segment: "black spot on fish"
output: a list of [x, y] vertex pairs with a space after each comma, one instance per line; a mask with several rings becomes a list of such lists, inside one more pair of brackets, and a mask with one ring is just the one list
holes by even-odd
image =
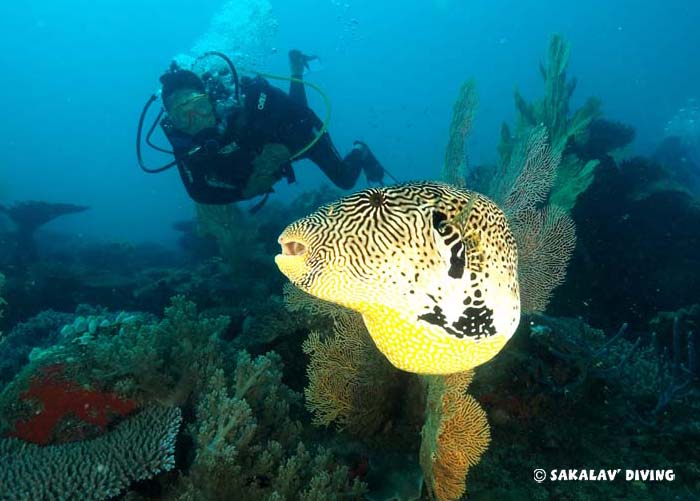
[[444, 329], [446, 324], [446, 318], [441, 308], [436, 305], [431, 313], [428, 313], [418, 316], [418, 320], [423, 320], [431, 324], [436, 325]]
[[448, 271], [448, 274], [451, 278], [460, 279], [463, 277], [466, 262], [465, 257], [465, 250], [463, 245], [460, 241], [451, 247], [450, 267]]
[[493, 324], [493, 310], [484, 306], [480, 307], [467, 307], [457, 321], [449, 325], [443, 311], [437, 304], [430, 313], [419, 315], [418, 319], [439, 327], [449, 334], [459, 339], [466, 337], [472, 338], [477, 340], [486, 337], [492, 336], [496, 334], [496, 330]]
[[464, 335], [478, 339], [495, 335], [496, 330], [493, 324], [493, 310], [484, 306], [478, 308], [472, 307], [467, 307], [457, 321], [452, 324], [453, 327]]

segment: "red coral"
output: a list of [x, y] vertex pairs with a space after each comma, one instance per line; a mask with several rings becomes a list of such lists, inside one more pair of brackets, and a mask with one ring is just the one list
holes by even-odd
[[85, 388], [64, 376], [64, 364], [56, 364], [40, 369], [39, 374], [31, 378], [29, 389], [20, 395], [21, 400], [39, 403], [41, 408], [27, 420], [18, 420], [15, 424], [15, 430], [12, 435], [26, 441], [44, 445], [55, 441], [55, 430], [68, 418], [78, 419], [83, 424], [93, 425], [102, 431], [118, 416], [124, 416], [135, 410], [137, 406], [133, 400], [125, 399], [114, 393]]

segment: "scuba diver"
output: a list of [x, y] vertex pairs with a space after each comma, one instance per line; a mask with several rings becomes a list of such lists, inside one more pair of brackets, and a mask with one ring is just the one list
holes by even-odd
[[[152, 144], [150, 138], [158, 122], [172, 146], [175, 160], [157, 169], [146, 168], [141, 157], [141, 137], [144, 115], [157, 96], [152, 96], [141, 116], [137, 140], [137, 153], [141, 167], [148, 172], [160, 172], [176, 165], [189, 196], [200, 204], [225, 204], [264, 196], [254, 209], [261, 207], [271, 192], [275, 183], [285, 177], [290, 184], [295, 181], [292, 162], [306, 157], [316, 164], [337, 187], [344, 189], [353, 188], [362, 170], [368, 181], [382, 183], [385, 171], [365, 143], [356, 140], [351, 150], [343, 159], [334, 146], [323, 122], [307, 105], [305, 85], [312, 85], [302, 80], [304, 70], [315, 57], [293, 50], [289, 54], [291, 73], [289, 94], [273, 86], [262, 76], [238, 78], [236, 70], [229, 58], [218, 52], [210, 52], [201, 57], [217, 56], [225, 60], [229, 69], [217, 72], [207, 71], [200, 76], [173, 63], [168, 71], [160, 77], [163, 107], [146, 137], [148, 144], [161, 152], [169, 152]], [[224, 85], [223, 80], [229, 76], [234, 85]]]

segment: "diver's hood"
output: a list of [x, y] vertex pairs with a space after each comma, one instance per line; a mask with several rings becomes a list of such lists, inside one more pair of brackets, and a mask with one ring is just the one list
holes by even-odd
[[162, 85], [161, 98], [164, 102], [176, 91], [184, 89], [190, 89], [204, 94], [205, 88], [203, 81], [195, 73], [188, 70], [178, 69], [167, 72], [160, 77], [160, 81]]

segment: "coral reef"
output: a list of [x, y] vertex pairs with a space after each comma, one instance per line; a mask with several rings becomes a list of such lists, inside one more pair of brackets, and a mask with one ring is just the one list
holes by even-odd
[[396, 400], [395, 396], [401, 385], [402, 377], [376, 348], [359, 314], [344, 310], [336, 315], [332, 334], [324, 336], [318, 331], [313, 331], [303, 345], [304, 352], [311, 357], [306, 371], [310, 382], [305, 390], [307, 408], [313, 412], [315, 425], [327, 425], [334, 423], [341, 429], [346, 429], [353, 434], [372, 435], [381, 429], [392, 414], [392, 408]]
[[0, 341], [0, 386], [10, 381], [28, 361], [30, 352], [35, 348], [43, 348], [55, 343], [58, 338], [61, 327], [71, 322], [74, 316], [70, 314], [57, 312], [53, 310], [46, 310], [24, 322], [17, 323]]
[[[691, 499], [700, 491], [698, 330], [700, 307], [691, 305], [700, 297], [698, 169], [688, 142], [668, 136], [651, 158], [621, 156], [635, 134], [631, 126], [600, 118], [595, 99], [571, 114], [570, 104], [576, 83], [566, 78], [569, 44], [554, 36], [543, 72], [545, 97], [530, 104], [516, 92], [517, 124], [502, 129], [499, 164], [467, 169], [466, 141], [474, 120], [477, 101], [474, 82], [465, 82], [455, 103], [443, 170], [443, 180], [488, 194], [506, 211], [518, 244], [522, 318], [520, 330], [499, 356], [472, 373], [422, 379], [393, 369], [375, 347], [358, 315], [285, 286], [271, 261], [284, 223], [339, 197], [337, 192], [324, 186], [287, 204], [272, 200], [254, 216], [236, 207], [198, 207], [197, 220], [179, 224], [185, 257], [154, 245], [94, 244], [34, 229], [69, 207], [23, 204], [0, 211], [28, 228], [3, 249], [0, 296], [8, 298], [0, 344], [0, 499], [111, 498], [319, 500], [346, 499], [460, 499], [468, 489], [469, 499]], [[532, 469], [593, 467], [674, 469], [676, 482], [533, 482]], [[531, 313], [545, 310], [557, 317]]]
[[466, 154], [466, 140], [471, 130], [478, 102], [475, 82], [470, 80], [462, 84], [453, 107], [453, 116], [450, 126], [444, 164], [441, 179], [460, 188], [466, 188], [466, 176], [468, 160]]
[[594, 98], [588, 99], [583, 106], [570, 115], [569, 102], [576, 87], [576, 81], [567, 79], [566, 73], [570, 52], [570, 45], [560, 36], [556, 35], [551, 38], [547, 64], [540, 66], [540, 72], [545, 84], [545, 94], [543, 98], [533, 103], [529, 103], [516, 91], [515, 102], [518, 113], [518, 121], [513, 135], [507, 125], [503, 126], [499, 150], [502, 165], [508, 165], [520, 141], [526, 141], [532, 129], [542, 124], [546, 128], [553, 154], [562, 157], [557, 169], [557, 175], [549, 197], [551, 203], [570, 213], [574, 206], [579, 195], [585, 191], [593, 180], [595, 170], [598, 164], [596, 160], [585, 161], [567, 150], [571, 141], [585, 136], [592, 121], [599, 116], [600, 103]]
[[126, 489], [132, 482], [149, 478], [174, 467], [175, 438], [181, 424], [181, 413], [177, 407], [149, 407], [119, 423], [112, 431], [92, 440], [42, 447], [13, 438], [0, 439], [0, 496], [4, 499], [69, 499], [101, 500], [116, 496]]
[[[75, 437], [58, 439], [55, 435], [59, 423], [67, 418], [76, 419], [85, 424], [97, 427], [102, 433], [115, 416], [126, 416], [136, 409], [136, 402], [122, 398], [116, 394], [83, 387], [64, 376], [64, 365], [43, 366], [38, 373], [31, 378], [29, 388], [19, 396], [21, 400], [37, 408], [27, 419], [17, 421], [11, 435], [25, 441], [43, 445], [68, 441], [73, 441]], [[73, 428], [78, 428], [74, 423]]]
[[577, 224], [577, 246], [569, 267], [567, 282], [558, 289], [547, 312], [559, 316], [585, 315], [591, 325], [608, 330], [616, 329], [622, 322], [629, 322], [631, 329], [644, 329], [658, 311], [675, 310], [684, 305], [695, 303], [700, 295], [700, 268], [696, 250], [700, 244], [700, 207], [685, 193], [676, 189], [680, 184], [667, 176], [665, 167], [640, 156], [617, 164], [612, 159], [602, 160], [593, 183], [580, 197], [572, 215]]
[[[128, 415], [138, 407], [149, 408], [156, 403], [182, 406], [192, 422], [187, 428], [180, 479], [155, 479], [165, 497], [175, 499], [221, 499], [241, 496], [246, 499], [331, 499], [336, 496], [360, 500], [365, 487], [358, 477], [350, 478], [348, 469], [328, 451], [306, 446], [301, 439], [301, 423], [294, 417], [300, 414], [301, 396], [282, 383], [282, 365], [280, 357], [272, 352], [254, 358], [222, 339], [229, 321], [225, 316], [209, 317], [198, 314], [194, 304], [176, 296], [160, 321], [149, 314], [97, 311], [72, 317], [73, 321], [62, 328], [54, 346], [34, 350], [28, 363], [0, 395], [0, 408], [5, 430], [18, 437], [40, 443], [58, 444], [70, 441], [69, 457], [79, 457], [78, 447], [86, 447], [111, 437], [110, 426], [121, 419], [127, 418], [116, 430], [132, 420]], [[134, 479], [151, 477], [156, 470], [149, 470], [150, 474], [121, 476], [117, 485], [110, 476], [95, 489], [94, 499], [103, 499], [128, 487]], [[120, 466], [131, 470], [145, 465], [126, 455]], [[14, 438], [12, 444], [26, 443]]]
[[460, 499], [465, 493], [467, 474], [470, 468], [478, 464], [483, 453], [487, 450], [490, 440], [490, 429], [486, 418], [486, 414], [474, 397], [466, 393], [467, 389], [473, 378], [473, 371], [445, 376], [427, 376], [428, 392], [426, 410], [426, 421], [423, 427], [420, 459], [430, 497], [441, 501]]
[[306, 323], [309, 334], [302, 347], [309, 360], [306, 370], [308, 384], [304, 390], [307, 409], [314, 414], [313, 423], [319, 426], [336, 425], [339, 430], [345, 430], [357, 436], [370, 437], [385, 427], [399, 405], [400, 396], [413, 376], [396, 370], [376, 348], [359, 314], [335, 304], [320, 300], [287, 283], [285, 287], [285, 302], [290, 311], [294, 312]]
[[181, 478], [176, 488], [175, 499], [256, 499], [273, 500], [290, 499], [309, 500], [334, 499], [338, 496], [348, 499], [361, 499], [366, 487], [357, 479], [350, 481], [347, 467], [334, 466], [331, 452], [322, 450], [312, 454], [300, 440], [301, 424], [289, 416], [290, 407], [299, 397], [281, 383], [281, 359], [272, 353], [252, 359], [245, 351], [238, 354], [233, 380], [229, 383], [222, 369], [214, 369], [201, 393], [196, 408], [197, 423], [192, 429], [196, 450], [195, 457], [187, 475]]
[[596, 118], [589, 123], [587, 133], [574, 138], [573, 144], [570, 144], [568, 152], [574, 154], [585, 161], [594, 160], [601, 160], [610, 155], [614, 157], [633, 141], [635, 137], [635, 131], [633, 127], [623, 123], [602, 118]]
[[697, 384], [691, 385], [669, 403], [654, 423], [649, 418], [672, 378], [673, 364], [667, 361], [672, 358], [643, 341], [649, 337], [631, 331], [629, 327], [619, 329], [612, 337], [580, 320], [533, 315], [526, 318], [508, 349], [491, 363], [477, 370], [470, 391], [486, 408], [492, 427], [492, 444], [470, 476], [470, 487], [475, 499], [484, 499], [481, 494], [522, 498], [544, 498], [589, 499], [608, 498], [667, 499], [687, 496], [700, 485], [696, 481], [644, 483], [630, 482], [582, 483], [532, 482], [532, 469], [580, 468], [594, 464], [598, 468], [672, 468], [678, 478], [697, 479], [698, 450], [692, 445], [700, 435], [695, 417], [700, 409], [697, 402]]

